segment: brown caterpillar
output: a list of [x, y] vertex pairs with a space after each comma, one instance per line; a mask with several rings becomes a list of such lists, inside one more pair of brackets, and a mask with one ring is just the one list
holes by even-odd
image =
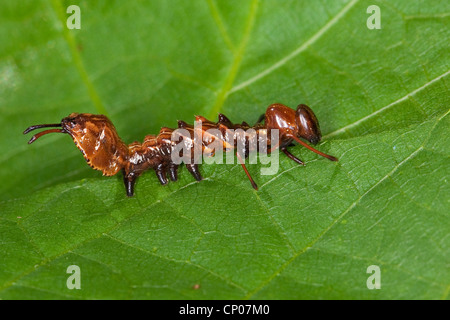
[[[54, 132], [69, 134], [91, 167], [102, 172], [106, 176], [113, 176], [122, 170], [127, 194], [130, 197], [134, 195], [134, 185], [137, 178], [145, 171], [153, 168], [162, 185], [168, 184], [167, 174], [172, 181], [177, 181], [178, 165], [172, 161], [172, 154], [182, 140], [190, 144], [190, 152], [194, 152], [195, 147], [200, 147], [203, 152], [211, 152], [209, 146], [212, 141], [219, 141], [225, 153], [236, 149], [239, 142], [245, 146], [242, 152], [236, 152], [237, 157], [250, 181], [253, 187], [257, 191], [257, 186], [247, 170], [243, 159], [249, 155], [249, 139], [259, 140], [263, 135], [267, 137], [271, 130], [278, 129], [278, 141], [266, 141], [270, 148], [269, 152], [278, 148], [291, 159], [304, 166], [303, 162], [288, 151], [287, 147], [295, 141], [318, 154], [336, 162], [337, 158], [318, 151], [301, 140], [304, 139], [313, 144], [317, 144], [322, 139], [318, 121], [314, 113], [308, 106], [301, 104], [294, 110], [282, 104], [271, 104], [256, 124], [251, 126], [244, 122], [240, 124], [234, 124], [223, 114], [218, 114], [218, 122], [212, 122], [200, 116], [196, 116], [196, 121], [201, 121], [201, 146], [195, 138], [195, 127], [183, 121], [178, 121], [178, 129], [184, 129], [188, 134], [183, 135], [177, 140], [171, 139], [175, 130], [163, 126], [158, 135], [147, 135], [142, 143], [134, 142], [127, 146], [119, 137], [113, 124], [106, 116], [83, 113], [72, 113], [57, 124], [46, 124], [31, 126], [25, 130], [24, 134], [36, 129], [47, 127], [58, 127], [58, 129], [49, 129], [36, 134], [28, 141], [29, 145], [43, 135]], [[230, 140], [211, 135], [206, 131], [210, 129], [216, 129], [225, 137], [228, 133], [241, 130], [245, 131], [252, 129], [253, 134], [242, 137], [235, 134]], [[202, 180], [195, 157], [190, 156], [191, 162], [184, 162], [188, 170], [198, 181]]]

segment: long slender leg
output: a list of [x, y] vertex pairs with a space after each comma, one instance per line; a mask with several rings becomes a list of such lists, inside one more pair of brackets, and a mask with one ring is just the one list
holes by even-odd
[[301, 140], [297, 137], [293, 135], [289, 136], [288, 137], [293, 139], [305, 147], [314, 152], [332, 161], [337, 161], [339, 160], [335, 157], [324, 153], [319, 151], [316, 149], [310, 146]]
[[277, 144], [269, 149], [268, 149], [267, 153], [271, 153], [278, 148], [279, 148], [280, 144], [280, 140], [278, 143], [277, 141]]
[[287, 147], [284, 147], [280, 149], [288, 156], [288, 157], [296, 162], [301, 165], [305, 166], [305, 164], [299, 159], [289, 152], [286, 148]]
[[186, 164], [186, 166], [188, 170], [194, 177], [197, 181], [201, 181], [203, 179], [199, 171], [198, 166], [197, 164]]
[[253, 188], [256, 190], [258, 190], [257, 184], [256, 184], [251, 176], [248, 171], [242, 158], [238, 152], [236, 152], [236, 155], [238, 159], [241, 164], [241, 165], [249, 179], [251, 183]]

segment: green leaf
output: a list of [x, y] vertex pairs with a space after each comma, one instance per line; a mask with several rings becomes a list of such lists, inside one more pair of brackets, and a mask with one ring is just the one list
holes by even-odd
[[[218, 1], [23, 1], [3, 0], [0, 5], [1, 33], [0, 58], [1, 165], [0, 174], [0, 298], [7, 299], [242, 299], [448, 299], [450, 285], [449, 246], [449, 85], [450, 2], [436, 1], [330, 1]], [[196, 114], [215, 120], [220, 111], [233, 121], [253, 123], [275, 101], [295, 108], [300, 102], [311, 106], [320, 121], [324, 138], [318, 149], [338, 157], [340, 162], [331, 162], [297, 145], [290, 150], [308, 164], [304, 168], [281, 154], [277, 175], [260, 175], [261, 165], [247, 165], [260, 190], [253, 190], [240, 165], [201, 165], [204, 181], [198, 182], [182, 167], [179, 181], [162, 187], [151, 171], [139, 178], [134, 199], [126, 197], [121, 177], [105, 177], [88, 167], [80, 153], [67, 135], [49, 135], [30, 146], [21, 132], [31, 124], [56, 122], [72, 112], [107, 113], [125, 142], [143, 139], [146, 134], [157, 133], [162, 126], [175, 127], [178, 119], [192, 123]], [[81, 30], [66, 28], [66, 8], [74, 3], [81, 8]], [[367, 28], [368, 6], [378, 5], [381, 13], [381, 30]], [[81, 290], [67, 288], [68, 266], [80, 266]], [[368, 290], [368, 266], [380, 266], [381, 289]]]

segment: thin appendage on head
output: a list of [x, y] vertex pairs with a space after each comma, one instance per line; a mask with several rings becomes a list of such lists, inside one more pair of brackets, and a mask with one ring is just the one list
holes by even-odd
[[57, 123], [59, 124], [50, 124], [34, 125], [27, 128], [23, 133], [24, 134], [26, 134], [30, 132], [31, 131], [42, 128], [51, 127], [61, 127], [61, 123]]
[[[29, 144], [33, 143], [36, 140], [42, 136], [47, 134], [56, 132], [57, 133], [68, 133], [63, 129], [50, 129], [41, 132], [32, 136], [28, 143]], [[48, 124], [36, 125], [28, 127], [22, 134], [26, 134], [34, 130], [42, 128], [53, 127], [58, 127], [62, 128], [61, 123], [57, 124]]]
[[41, 132], [37, 134], [32, 136], [30, 140], [29, 139], [28, 144], [30, 144], [32, 143], [40, 137], [46, 134], [55, 132], [56, 133], [67, 133], [62, 129], [49, 129], [51, 130], [46, 130]]

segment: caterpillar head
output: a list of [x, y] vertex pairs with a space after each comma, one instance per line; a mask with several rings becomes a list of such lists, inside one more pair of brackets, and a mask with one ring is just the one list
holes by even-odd
[[59, 124], [46, 124], [31, 126], [24, 131], [24, 134], [36, 129], [47, 127], [57, 127], [54, 129], [49, 129], [36, 134], [28, 141], [29, 145], [42, 136], [53, 132], [69, 134], [78, 148], [82, 153], [87, 162], [92, 168], [102, 171], [103, 175], [110, 176], [114, 175], [123, 168], [128, 156], [128, 148], [120, 139], [112, 122], [105, 115], [97, 115], [85, 113], [72, 113], [67, 117], [63, 118]]

